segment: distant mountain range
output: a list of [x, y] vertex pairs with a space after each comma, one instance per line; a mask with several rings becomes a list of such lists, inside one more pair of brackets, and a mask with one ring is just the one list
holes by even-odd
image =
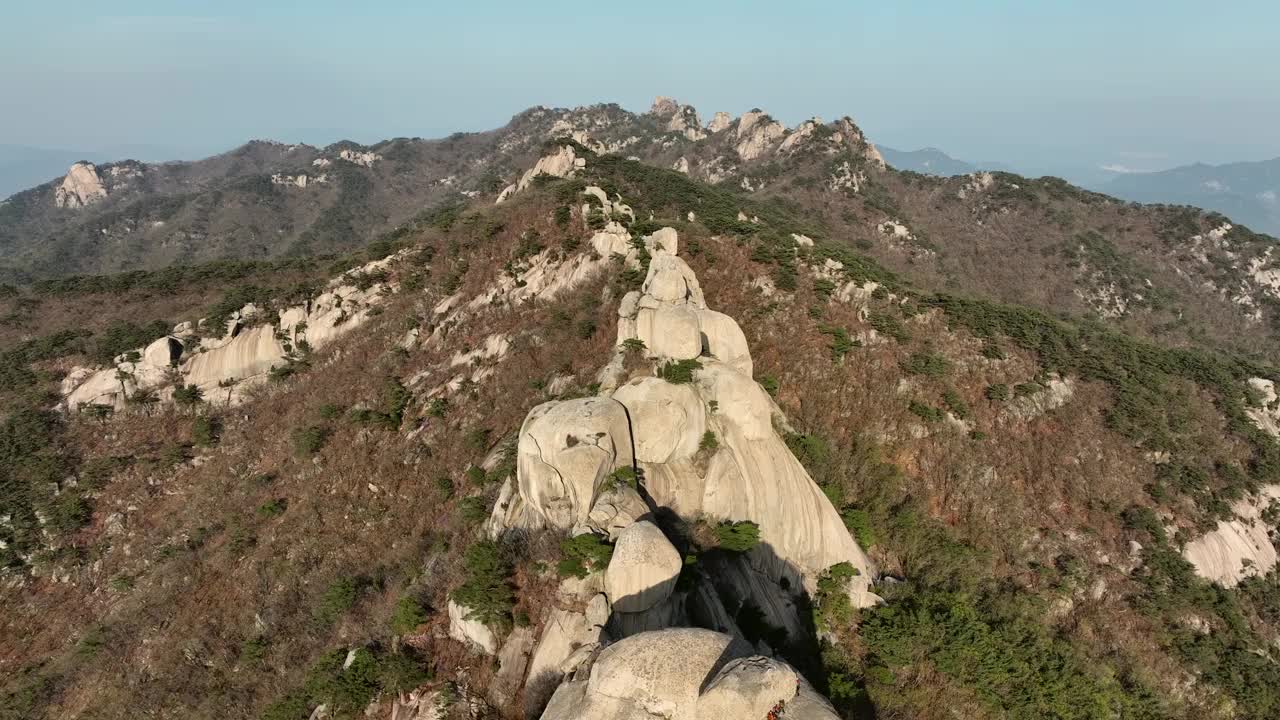
[[[1134, 202], [1193, 206], [1222, 213], [1257, 231], [1280, 237], [1280, 157], [1271, 160], [1213, 165], [1198, 163], [1156, 172], [1112, 173], [1102, 177], [1096, 172], [1082, 173], [1079, 169], [1048, 171], [1091, 189]], [[896, 169], [943, 177], [967, 174], [981, 170], [1010, 171], [1029, 176], [1047, 174], [1044, 170], [1031, 167], [1014, 167], [998, 162], [972, 163], [957, 159], [936, 148], [904, 151], [882, 146], [880, 150], [887, 163]]]
[[1280, 237], [1280, 157], [1272, 160], [1211, 165], [1199, 163], [1158, 172], [1121, 174], [1096, 189], [1123, 199], [1147, 203], [1185, 204], [1220, 212], [1255, 230]]

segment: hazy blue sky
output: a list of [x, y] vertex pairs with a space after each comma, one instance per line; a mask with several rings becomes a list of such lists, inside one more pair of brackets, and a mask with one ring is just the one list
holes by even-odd
[[1280, 156], [1280, 59], [1276, 43], [1280, 6], [1275, 0], [1074, 0], [1070, 2], [921, 0], [742, 2], [648, 0], [644, 2], [305, 0], [4, 0], [0, 26], [0, 142], [85, 150], [141, 144], [181, 148], [185, 153], [229, 147], [252, 137], [325, 142], [344, 137], [368, 142], [395, 135], [432, 136], [499, 126], [521, 109], [536, 104], [568, 106], [611, 100], [631, 109], [646, 109], [656, 93], [697, 105], [703, 115], [761, 107], [790, 124], [816, 114], [828, 119], [849, 113], [877, 142], [905, 149], [933, 144], [965, 159], [1156, 168], [1196, 160], [1215, 162]]

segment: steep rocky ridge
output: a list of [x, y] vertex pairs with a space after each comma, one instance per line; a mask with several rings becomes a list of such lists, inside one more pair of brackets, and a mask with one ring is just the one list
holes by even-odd
[[[1275, 441], [1264, 429], [1275, 407], [1258, 383], [1280, 379], [1272, 365], [1236, 355], [1143, 342], [1100, 323], [1076, 322], [954, 291], [932, 292], [874, 262], [833, 231], [829, 213], [769, 201], [772, 183], [755, 192], [595, 152], [579, 139], [538, 147], [503, 180], [511, 181], [568, 144], [586, 163], [571, 178], [536, 180], [497, 206], [496, 190], [465, 207], [429, 213], [299, 296], [251, 298], [274, 338], [282, 309], [302, 307], [337, 283], [396, 285], [361, 324], [229, 407], [213, 403], [128, 405], [112, 414], [48, 412], [59, 373], [93, 361], [29, 330], [12, 334], [10, 364], [31, 369], [25, 385], [5, 385], [3, 488], [26, 487], [4, 529], [3, 707], [16, 716], [165, 714], [230, 717], [538, 716], [544, 703], [567, 712], [756, 713], [759, 707], [849, 717], [1267, 717], [1276, 711], [1274, 570], [1227, 587], [1204, 580], [1181, 555], [1220, 523], [1245, 523], [1233, 504], [1276, 482]], [[766, 440], [771, 471], [810, 478], [866, 556], [871, 573], [832, 571], [785, 589], [761, 549], [750, 544], [718, 519], [653, 509], [663, 475], [684, 461], [700, 421], [719, 444], [678, 473], [689, 482], [734, 450], [734, 433]], [[494, 509], [555, 477], [520, 451], [525, 434], [557, 408], [593, 408], [587, 433], [577, 411], [555, 421], [576, 492], [529, 494], [565, 531], [545, 527], [492, 540]], [[741, 657], [721, 666], [688, 652], [681, 681], [706, 673], [696, 688], [666, 680], [662, 661], [637, 667], [627, 658], [678, 651], [686, 622]], [[848, 158], [855, 204], [887, 182], [869, 162]], [[154, 289], [169, 321], [216, 317], [194, 294], [186, 306]], [[899, 210], [865, 217], [872, 229], [893, 219], [917, 242], [939, 239]], [[172, 323], [121, 347], [162, 361]], [[1002, 198], [1007, 177], [948, 185], [968, 198]], [[885, 604], [856, 609], [845, 582], [872, 579]], [[342, 272], [402, 250], [380, 277], [342, 282]], [[658, 378], [698, 346], [687, 384]], [[39, 295], [43, 318], [79, 295]], [[633, 459], [644, 476], [596, 484]], [[803, 634], [780, 627], [785, 617], [802, 618]], [[1271, 526], [1259, 503], [1250, 527]], [[653, 415], [663, 431], [627, 420]]]

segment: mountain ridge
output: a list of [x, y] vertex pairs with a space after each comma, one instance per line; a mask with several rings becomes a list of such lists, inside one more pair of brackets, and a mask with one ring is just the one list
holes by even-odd
[[[1268, 290], [1248, 289], [1258, 308], [1228, 299], [1210, 317], [1182, 308], [1183, 328], [1152, 325], [1175, 299], [1174, 269], [1214, 268], [1222, 288], [1268, 246], [1223, 218], [1182, 209], [1138, 208], [1061, 183], [993, 173], [938, 180], [884, 170], [849, 129], [816, 124], [787, 146], [763, 115], [722, 128], [718, 146], [687, 139], [708, 130], [679, 107], [640, 121], [664, 129], [651, 165], [589, 148], [627, 141], [641, 125], [550, 129], [559, 120], [593, 126], [608, 109], [567, 116], [543, 111], [510, 140], [528, 156], [477, 197], [428, 209], [350, 254], [43, 281], [4, 296], [0, 487], [14, 513], [4, 524], [5, 599], [4, 708], [16, 717], [180, 711], [206, 717], [567, 717], [637, 706], [662, 719], [707, 705], [745, 717], [1002, 717], [1265, 717], [1280, 706], [1280, 676], [1266, 650], [1280, 634], [1273, 618], [1276, 576], [1258, 539], [1272, 521], [1261, 508], [1280, 481], [1273, 365], [1207, 339], [1216, 324], [1243, 323], [1265, 342]], [[752, 452], [739, 433], [769, 451], [749, 467], [783, 466], [809, 480], [871, 563], [810, 569], [801, 583], [776, 570], [765, 514], [785, 503], [747, 503], [750, 493], [706, 494], [737, 481], [730, 458]], [[80, 367], [120, 384], [120, 404], [91, 401], [75, 412], [49, 410]], [[491, 533], [495, 518], [530, 517], [525, 502], [546, 518], [584, 518], [593, 532]], [[1065, 273], [1060, 295], [1037, 274], [1030, 285], [987, 286], [992, 258]], [[252, 376], [226, 363], [194, 384], [191, 370], [289, 343], [291, 356]], [[700, 518], [679, 508], [705, 480], [701, 499], [730, 512]], [[858, 608], [847, 588], [869, 581], [886, 603]], [[336, 285], [366, 294], [370, 306], [321, 301]], [[1159, 255], [1185, 243], [1196, 254], [1160, 273]], [[150, 357], [174, 336], [194, 361]], [[299, 327], [300, 309], [348, 319]], [[661, 674], [675, 656], [698, 668], [676, 679]], [[299, 340], [334, 329], [342, 336], [309, 350]], [[1225, 548], [1224, 563], [1206, 563], [1197, 548]], [[144, 374], [158, 382], [155, 400], [137, 395]]]

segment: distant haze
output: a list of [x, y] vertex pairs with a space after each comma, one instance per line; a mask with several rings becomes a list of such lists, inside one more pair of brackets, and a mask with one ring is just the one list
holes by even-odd
[[697, 105], [705, 118], [718, 109], [738, 113], [758, 105], [790, 125], [817, 113], [827, 119], [850, 113], [876, 142], [906, 150], [936, 145], [955, 157], [1077, 177], [1112, 170], [1157, 170], [1198, 161], [1217, 163], [1280, 157], [1280, 75], [1272, 47], [1280, 6], [1255, 0], [1208, 4], [1187, 1], [1108, 3], [1093, 0], [1036, 3], [998, 2], [669, 2], [591, 6], [576, 2], [511, 3], [311, 2], [124, 0], [112, 3], [68, 0], [57, 3], [9, 3], [0, 30], [0, 86], [7, 108], [0, 116], [0, 144], [113, 157], [139, 146], [164, 149], [174, 157], [195, 157], [264, 137], [321, 144], [344, 138], [367, 142], [400, 135], [429, 137], [496, 127], [527, 106], [613, 102], [641, 110], [659, 93]]

